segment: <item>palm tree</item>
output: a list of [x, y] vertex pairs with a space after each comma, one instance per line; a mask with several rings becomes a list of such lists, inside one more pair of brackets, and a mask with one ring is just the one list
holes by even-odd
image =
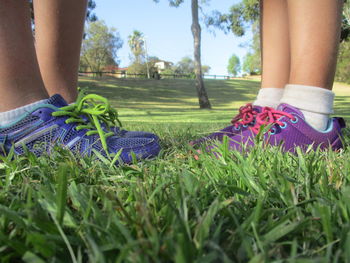
[[145, 47], [144, 37], [143, 33], [137, 30], [134, 30], [132, 34], [128, 36], [128, 43], [131, 50], [135, 58], [135, 62], [140, 63], [142, 62], [142, 58], [144, 57], [145, 53], [144, 45]]

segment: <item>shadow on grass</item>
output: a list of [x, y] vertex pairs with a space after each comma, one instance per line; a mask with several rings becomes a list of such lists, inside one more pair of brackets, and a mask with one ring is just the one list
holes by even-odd
[[[236, 109], [243, 104], [252, 101], [255, 97], [259, 89], [260, 83], [256, 81], [244, 80], [205, 80], [205, 84], [213, 109], [211, 110], [199, 110], [197, 97], [194, 80], [169, 79], [159, 80], [137, 79], [118, 79], [111, 77], [105, 77], [97, 79], [86, 77], [81, 77], [79, 83], [81, 87], [88, 87], [90, 92], [102, 95], [108, 98], [111, 102], [112, 106], [119, 109], [122, 117], [126, 120], [135, 121], [158, 121], [165, 122], [169, 121], [226, 122], [236, 113]], [[335, 101], [335, 115], [344, 117], [349, 123], [350, 119], [350, 88], [346, 85], [341, 83], [337, 83], [334, 90], [337, 95]]]
[[349, 122], [350, 120], [350, 96], [348, 97], [343, 96], [339, 96], [335, 98], [335, 108], [334, 106], [335, 115], [340, 116], [347, 120]]
[[[118, 79], [105, 77], [101, 79], [80, 78], [80, 87], [89, 87], [90, 92], [96, 93], [106, 97], [111, 101], [113, 106], [120, 107], [126, 107], [132, 109], [143, 109], [171, 111], [181, 112], [187, 109], [194, 110], [198, 109], [198, 101], [196, 93], [194, 80], [173, 80], [169, 79], [161, 80], [135, 79]], [[258, 89], [259, 83], [252, 81], [236, 80], [232, 81], [218, 80], [206, 80], [205, 85], [213, 108], [229, 107], [232, 103], [240, 101], [241, 102], [251, 100]]]

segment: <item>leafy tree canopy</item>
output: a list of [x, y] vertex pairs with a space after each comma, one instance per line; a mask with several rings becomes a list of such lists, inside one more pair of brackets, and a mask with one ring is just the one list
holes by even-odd
[[193, 74], [194, 72], [194, 66], [195, 68], [194, 62], [192, 58], [188, 56], [187, 56], [185, 57], [184, 57], [177, 63], [176, 68], [176, 73], [181, 74]]
[[86, 20], [92, 22], [97, 21], [98, 18], [97, 17], [95, 13], [93, 13], [93, 11], [96, 7], [96, 4], [94, 0], [89, 0], [88, 2], [87, 13]]
[[[187, 56], [185, 56], [175, 65], [174, 69], [173, 69], [175, 74], [193, 75], [194, 77], [195, 69], [195, 65], [194, 61], [191, 57]], [[209, 73], [211, 67], [207, 65], [202, 65], [202, 73], [205, 74]]]
[[85, 66], [90, 70], [97, 72], [101, 72], [103, 68], [112, 63], [117, 64], [117, 51], [123, 46], [123, 42], [119, 34], [115, 28], [110, 28], [106, 25], [104, 21], [96, 21], [88, 23], [85, 31], [87, 35], [83, 41], [81, 56], [81, 64]]
[[213, 26], [222, 30], [227, 33], [230, 32], [238, 36], [243, 36], [251, 24], [258, 20], [260, 11], [259, 4], [259, 0], [242, 0], [241, 2], [232, 6], [228, 12], [224, 14], [218, 11], [213, 11], [211, 15], [206, 16], [205, 22], [207, 26]]
[[[211, 15], [206, 17], [205, 21], [207, 26], [212, 26], [220, 29], [227, 33], [231, 32], [237, 36], [241, 36], [245, 35], [247, 29], [253, 24], [259, 20], [260, 14], [260, 7], [259, 0], [242, 0], [241, 2], [234, 5], [230, 8], [227, 13], [222, 13], [218, 11], [213, 11]], [[342, 26], [341, 37], [341, 41], [347, 40], [350, 36], [350, 16], [349, 1], [346, 1], [343, 14]]]
[[[134, 61], [128, 68], [128, 74], [138, 74], [146, 76], [147, 74], [147, 66], [146, 62], [140, 62]], [[155, 56], [152, 56], [148, 58], [148, 66], [150, 73], [151, 77], [152, 76], [157, 72], [157, 69], [154, 64], [161, 60], [159, 58]]]
[[[181, 5], [184, 1], [185, 0], [167, 0], [169, 1], [169, 5], [175, 7], [177, 7]], [[160, 0], [153, 0], [154, 2], [159, 3]]]
[[236, 55], [234, 54], [230, 57], [227, 68], [228, 73], [234, 75], [232, 76], [237, 76], [241, 69], [241, 66], [239, 57]]

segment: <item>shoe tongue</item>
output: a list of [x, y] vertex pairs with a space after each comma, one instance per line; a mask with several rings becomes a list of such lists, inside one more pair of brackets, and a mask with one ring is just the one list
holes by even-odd
[[57, 94], [55, 95], [54, 95], [48, 99], [46, 103], [49, 104], [54, 105], [56, 107], [60, 108], [66, 106], [68, 106], [67, 102], [65, 101], [61, 95]]
[[282, 103], [284, 104], [280, 104], [277, 108], [278, 111], [282, 111], [290, 114], [296, 115], [302, 118], [303, 119], [305, 119], [304, 114], [298, 109], [288, 104]]

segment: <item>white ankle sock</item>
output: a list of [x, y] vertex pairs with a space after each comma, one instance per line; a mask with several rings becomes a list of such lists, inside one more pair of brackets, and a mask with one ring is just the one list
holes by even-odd
[[45, 103], [47, 100], [46, 98], [45, 100], [41, 100], [24, 106], [8, 111], [4, 112], [0, 112], [0, 126], [4, 126], [9, 124], [17, 120], [18, 119], [27, 112], [30, 111], [36, 107], [37, 105]]
[[281, 99], [283, 95], [284, 89], [278, 88], [261, 88], [257, 96], [257, 98], [254, 102], [253, 105], [255, 105], [263, 107], [267, 107], [276, 108], [280, 103], [280, 99]]
[[335, 95], [332, 91], [325, 89], [317, 87], [311, 86], [288, 84], [285, 88], [284, 94], [281, 100], [281, 103], [286, 103], [291, 105], [299, 109], [304, 115], [305, 119], [310, 125], [316, 129], [321, 130], [326, 130], [328, 125], [329, 115], [333, 113], [333, 104]]

